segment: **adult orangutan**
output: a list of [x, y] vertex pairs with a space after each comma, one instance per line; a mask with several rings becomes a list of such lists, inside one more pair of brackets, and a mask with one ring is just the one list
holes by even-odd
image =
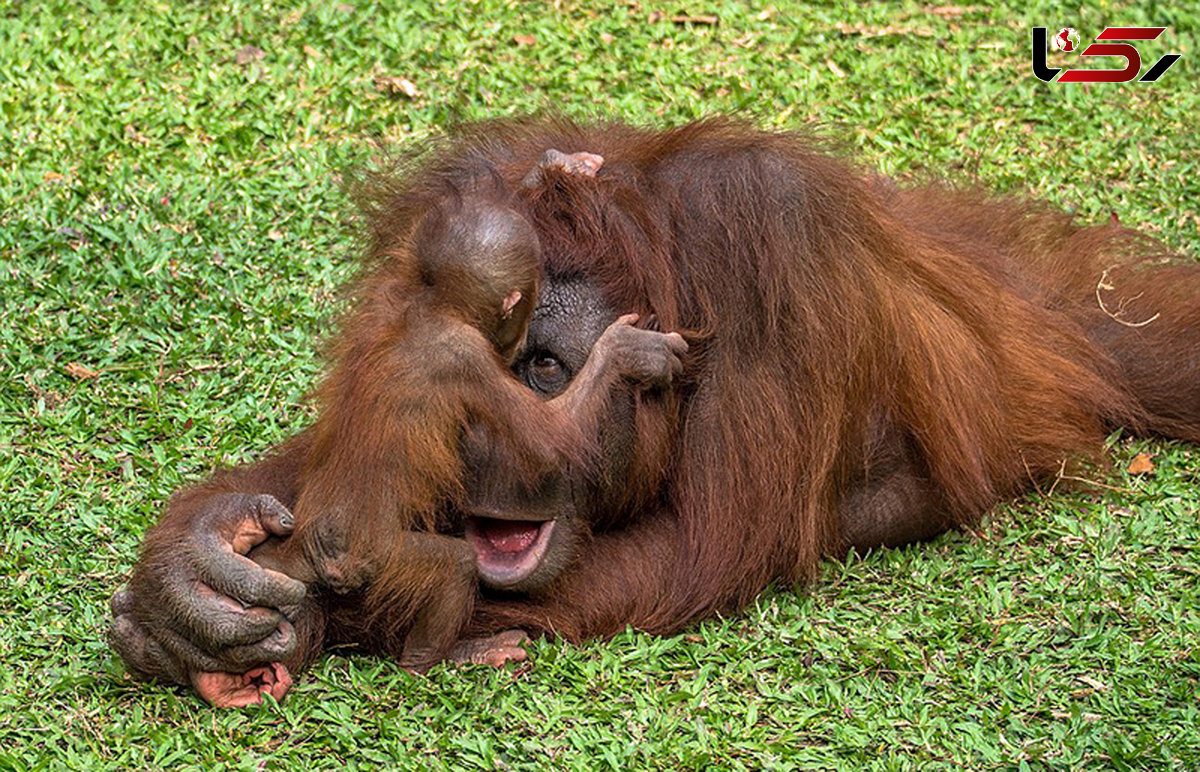
[[[773, 580], [804, 580], [822, 556], [918, 540], [978, 519], [993, 503], [1061, 470], [1062, 463], [1098, 457], [1112, 427], [1200, 442], [1200, 267], [1115, 224], [1084, 228], [1043, 205], [936, 186], [903, 189], [830, 156], [806, 137], [715, 119], [664, 131], [537, 119], [468, 127], [411, 171], [374, 187], [366, 212], [377, 267], [394, 237], [421, 215], [420, 195], [495, 174], [514, 190], [549, 149], [604, 157], [596, 176], [559, 174], [519, 208], [539, 240], [545, 281], [514, 373], [547, 400], [568, 389], [603, 330], [622, 313], [654, 315], [661, 329], [681, 331], [693, 344], [682, 375], [667, 390], [616, 392], [599, 427], [597, 462], [586, 468], [564, 463], [535, 487], [523, 484], [507, 470], [505, 444], [488, 426], [467, 432], [459, 448], [468, 475], [464, 501], [440, 527], [469, 541], [483, 588], [459, 651], [463, 657], [501, 660], [514, 653], [515, 637], [478, 638], [514, 628], [580, 639], [613, 634], [627, 625], [665, 634], [716, 612], [739, 609]], [[286, 536], [313, 433], [307, 430], [257, 464], [230, 470], [176, 496], [151, 534], [127, 590], [114, 598], [114, 639], [135, 671], [179, 680], [193, 671], [240, 671], [262, 662], [301, 664], [322, 646], [292, 628], [328, 619], [327, 638], [379, 646], [374, 630], [357, 622], [358, 597], [305, 589], [240, 557], [271, 536]]]

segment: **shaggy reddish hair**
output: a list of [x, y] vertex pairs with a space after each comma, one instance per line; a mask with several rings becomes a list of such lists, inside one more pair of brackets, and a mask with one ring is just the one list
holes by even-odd
[[[1085, 228], [1043, 204], [933, 186], [905, 190], [860, 171], [803, 135], [762, 131], [723, 118], [663, 131], [547, 120], [488, 123], [461, 130], [404, 181], [375, 189], [368, 215], [377, 248], [405, 230], [431, 194], [485, 172], [516, 184], [547, 147], [601, 154], [606, 167], [596, 184], [550, 187], [528, 205], [551, 279], [581, 276], [600, 287], [614, 311], [657, 315], [663, 329], [679, 329], [697, 343], [688, 378], [672, 399], [641, 402], [636, 470], [623, 506], [594, 527], [620, 548], [605, 548], [604, 581], [597, 581], [586, 554], [578, 571], [537, 600], [484, 604], [481, 624], [554, 630], [573, 638], [612, 634], [628, 625], [653, 631], [673, 631], [699, 617], [745, 604], [771, 580], [808, 578], [821, 556], [842, 550], [836, 514], [850, 484], [870, 461], [874, 425], [883, 422], [911, 443], [913, 460], [931, 482], [949, 525], [972, 523], [997, 500], [1062, 471], [1064, 463], [1101, 458], [1105, 437], [1115, 426], [1200, 441], [1200, 266], [1165, 263], [1161, 245], [1114, 224]], [[633, 533], [671, 529], [676, 547], [663, 555]]]

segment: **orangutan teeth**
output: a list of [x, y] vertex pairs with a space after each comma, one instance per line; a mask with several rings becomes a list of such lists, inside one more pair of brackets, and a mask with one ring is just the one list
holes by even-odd
[[505, 553], [516, 553], [525, 551], [533, 544], [537, 537], [541, 524], [540, 522], [491, 520], [481, 530], [481, 534], [497, 551]]

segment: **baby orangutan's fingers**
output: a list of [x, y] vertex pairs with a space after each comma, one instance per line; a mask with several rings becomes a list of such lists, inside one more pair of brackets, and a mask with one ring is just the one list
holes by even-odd
[[217, 672], [200, 672], [191, 674], [192, 684], [201, 697], [215, 708], [240, 707], [262, 703], [264, 695], [269, 695], [276, 700], [282, 700], [292, 686], [292, 679], [287, 668], [279, 662], [254, 667], [243, 673]]
[[604, 162], [604, 158], [597, 154], [583, 151], [569, 154], [553, 149], [548, 149], [542, 156], [539, 161], [522, 180], [522, 185], [529, 188], [535, 187], [543, 183], [545, 179], [544, 170], [557, 169], [570, 175], [588, 177], [595, 177]]
[[500, 667], [509, 662], [520, 662], [528, 658], [528, 652], [523, 648], [523, 644], [529, 641], [529, 637], [523, 630], [513, 629], [488, 637], [459, 640], [449, 653], [451, 660], [459, 664], [480, 664]]

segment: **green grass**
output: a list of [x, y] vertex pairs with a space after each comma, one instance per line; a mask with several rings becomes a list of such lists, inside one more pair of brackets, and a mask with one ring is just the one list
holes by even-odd
[[[743, 614], [664, 639], [631, 633], [602, 644], [537, 643], [530, 666], [508, 671], [440, 668], [418, 679], [379, 659], [327, 656], [282, 705], [215, 713], [181, 690], [131, 682], [103, 638], [108, 598], [130, 570], [141, 538], [172, 489], [275, 444], [312, 418], [304, 397], [319, 371], [318, 342], [327, 332], [354, 255], [353, 221], [336, 175], [370, 153], [373, 139], [402, 142], [430, 135], [451, 120], [548, 109], [658, 124], [736, 110], [772, 127], [825, 126], [865, 162], [906, 179], [938, 174], [1045, 197], [1091, 221], [1117, 213], [1183, 251], [1200, 252], [1200, 101], [1196, 89], [1200, 9], [1195, 2], [977, 5], [933, 11], [919, 3], [776, 3], [765, 12], [718, 0], [685, 4], [688, 13], [718, 15], [718, 25], [671, 21], [685, 6], [644, 2], [530, 4], [502, 1], [350, 3], [9, 2], [0, 7], [0, 366], [0, 769], [355, 769], [382, 766], [478, 769], [1128, 769], [1200, 767], [1200, 448], [1164, 443], [1118, 442], [1110, 492], [1037, 494], [996, 511], [978, 533], [826, 566], [812, 590], [775, 589]], [[1162, 41], [1140, 44], [1145, 61], [1174, 50], [1185, 57], [1156, 85], [1044, 85], [1029, 74], [1030, 25], [1077, 27], [1085, 44], [1106, 25], [1169, 24]], [[1156, 453], [1156, 473], [1133, 478], [1120, 471], [1138, 450]], [[409, 78], [415, 97], [381, 92], [378, 76]], [[72, 362], [100, 373], [90, 380], [70, 376]]]

